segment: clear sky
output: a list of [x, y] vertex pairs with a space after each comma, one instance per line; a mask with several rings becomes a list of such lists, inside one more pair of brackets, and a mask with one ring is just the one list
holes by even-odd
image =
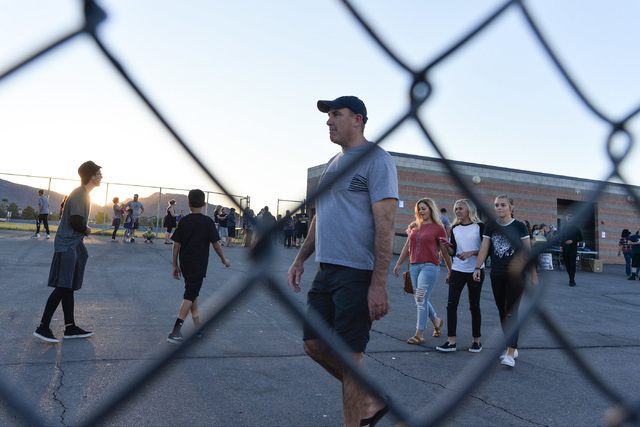
[[[325, 115], [316, 110], [316, 101], [352, 93], [366, 102], [370, 114], [365, 135], [375, 141], [407, 111], [412, 76], [385, 55], [339, 1], [321, 1], [99, 0], [109, 16], [98, 31], [104, 43], [201, 160], [233, 195], [250, 195], [253, 210], [268, 204], [274, 212], [278, 199], [302, 200], [305, 196], [307, 168], [326, 162], [339, 148], [329, 141]], [[518, 7], [511, 6], [498, 20], [429, 73], [432, 93], [419, 114], [446, 156], [455, 160], [593, 179], [604, 179], [612, 169], [605, 146], [610, 127], [587, 109], [571, 90], [542, 49]], [[0, 82], [0, 139], [2, 146], [2, 173], [77, 178], [76, 167], [90, 158], [103, 167], [104, 182], [214, 191], [218, 189], [194, 164], [106, 60], [90, 37], [81, 36]], [[639, 74], [640, 1], [538, 0], [525, 3], [560, 59], [588, 97], [606, 115], [617, 121], [640, 106]], [[501, 1], [402, 1], [362, 0], [352, 3], [400, 59], [411, 66], [421, 67], [440, 55], [505, 2]], [[2, 72], [39, 48], [81, 25], [81, 0], [0, 0], [0, 68]], [[414, 123], [405, 124], [382, 144], [389, 151], [428, 156], [437, 156]], [[640, 185], [640, 174], [629, 165], [640, 162], [638, 147], [622, 165], [630, 182]], [[112, 187], [109, 196], [130, 197], [129, 190]], [[634, 119], [628, 131], [638, 135], [639, 119]], [[103, 204], [105, 196], [94, 192], [94, 202]], [[230, 205], [223, 198], [210, 202]]]

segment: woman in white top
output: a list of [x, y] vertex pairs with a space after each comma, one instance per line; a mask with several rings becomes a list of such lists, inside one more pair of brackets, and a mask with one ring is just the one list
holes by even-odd
[[435, 349], [444, 352], [451, 352], [456, 351], [457, 312], [460, 296], [465, 286], [467, 286], [472, 325], [472, 333], [473, 341], [469, 351], [477, 353], [483, 350], [480, 342], [481, 330], [481, 322], [480, 299], [484, 276], [484, 264], [482, 264], [479, 281], [474, 281], [473, 276], [478, 254], [481, 247], [484, 225], [477, 215], [477, 209], [474, 203], [468, 199], [460, 199], [454, 203], [454, 210], [456, 217], [451, 229], [451, 244], [446, 247], [453, 260], [451, 273], [448, 280], [449, 288], [447, 311], [447, 329], [448, 335], [447, 342]]

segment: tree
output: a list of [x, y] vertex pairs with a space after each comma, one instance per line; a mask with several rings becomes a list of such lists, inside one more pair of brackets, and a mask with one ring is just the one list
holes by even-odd
[[6, 218], [7, 214], [7, 207], [8, 199], [4, 198], [1, 199], [0, 208], [0, 217]]
[[14, 218], [18, 218], [19, 216], [19, 209], [18, 205], [14, 202], [13, 202], [7, 207], [8, 212], [11, 212], [11, 217]]
[[98, 212], [97, 212], [94, 218], [94, 223], [97, 224], [103, 224], [103, 218], [104, 220], [104, 224], [109, 224], [111, 223], [111, 219], [108, 213], [103, 212], [105, 211], [100, 211]]
[[23, 219], [34, 219], [39, 215], [36, 211], [32, 206], [28, 205], [23, 209], [22, 214]]

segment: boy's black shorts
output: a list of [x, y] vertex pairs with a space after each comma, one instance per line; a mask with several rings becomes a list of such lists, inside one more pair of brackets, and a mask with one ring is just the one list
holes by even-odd
[[632, 267], [636, 268], [640, 268], [640, 253], [633, 253], [632, 256]]
[[183, 298], [193, 302], [199, 295], [200, 290], [203, 283], [203, 278], [198, 278], [192, 279], [194, 278], [187, 279], [185, 276], [185, 290]]
[[[372, 276], [372, 271], [353, 268], [331, 264], [321, 263], [319, 267], [307, 297], [307, 311], [314, 309], [327, 324], [350, 348], [346, 351], [359, 352], [364, 352], [369, 340], [369, 333], [372, 323], [370, 316], [368, 304], [368, 292]], [[303, 331], [303, 340], [318, 339], [317, 335], [305, 320]]]

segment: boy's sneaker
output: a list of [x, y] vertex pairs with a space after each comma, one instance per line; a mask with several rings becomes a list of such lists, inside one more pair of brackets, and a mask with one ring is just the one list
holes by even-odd
[[181, 333], [180, 332], [176, 333], [172, 333], [174, 332], [170, 333], [167, 339], [167, 342], [175, 344], [179, 344], [185, 341]]
[[35, 239], [40, 238], [40, 234], [36, 234], [31, 237], [33, 239]]
[[135, 242], [135, 238], [132, 237], [130, 240], [131, 243], [134, 243]]
[[92, 336], [94, 333], [90, 331], [86, 331], [75, 325], [72, 325], [66, 328], [65, 329], [65, 330], [63, 338], [66, 339], [71, 339], [86, 338]]
[[41, 326], [39, 326], [33, 334], [36, 337], [44, 341], [52, 343], [58, 343], [59, 341], [52, 333], [51, 329], [45, 328]]
[[636, 275], [635, 273], [633, 274], [630, 276], [629, 276], [628, 280], [636, 280]]
[[436, 347], [437, 350], [443, 352], [452, 352], [456, 351], [456, 343], [452, 344], [447, 341], [441, 346]]
[[469, 349], [470, 352], [477, 353], [481, 352], [483, 348], [482, 347], [481, 343], [477, 342], [473, 342], [471, 347]]
[[46, 234], [46, 239], [50, 239], [50, 234]]

